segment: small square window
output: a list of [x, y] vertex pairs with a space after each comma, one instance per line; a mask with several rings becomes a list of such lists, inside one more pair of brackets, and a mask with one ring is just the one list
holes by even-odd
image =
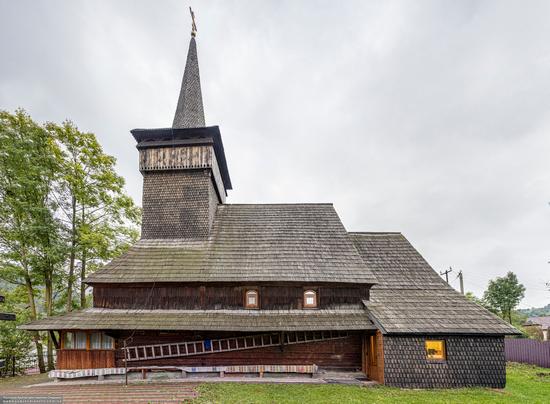
[[245, 296], [245, 307], [248, 308], [258, 308], [259, 306], [259, 298], [258, 291], [254, 289], [251, 289], [246, 291]]
[[304, 293], [304, 307], [307, 308], [316, 308], [317, 306], [317, 295], [316, 291], [312, 290], [306, 290]]
[[426, 340], [425, 344], [426, 348], [427, 359], [432, 360], [446, 360], [446, 349], [444, 340]]

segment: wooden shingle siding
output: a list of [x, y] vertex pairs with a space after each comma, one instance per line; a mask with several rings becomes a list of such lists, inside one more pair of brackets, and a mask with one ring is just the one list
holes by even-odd
[[[200, 145], [192, 146], [189, 145], [185, 146], [156, 147], [140, 149], [139, 156], [139, 166], [140, 170], [145, 176], [147, 172], [156, 171], [177, 171], [199, 169], [208, 169], [211, 175], [221, 202], [225, 202], [226, 192], [216, 156], [212, 145]], [[145, 197], [149, 196], [144, 194]]]
[[404, 388], [453, 388], [475, 386], [480, 386], [494, 388], [504, 388], [506, 380], [504, 345], [504, 338], [500, 336], [447, 336], [443, 335], [436, 337], [445, 340], [447, 355], [444, 361], [428, 361], [425, 345], [426, 338], [434, 336], [396, 336], [384, 335], [384, 377], [386, 385]]
[[[177, 284], [163, 284], [132, 286], [126, 284], [96, 285], [93, 289], [93, 300], [95, 308], [122, 309], [239, 309], [245, 308], [243, 301], [245, 290], [249, 287], [234, 285], [204, 285], [203, 299], [201, 301], [201, 288], [197, 285]], [[255, 287], [259, 292], [260, 308], [268, 310], [301, 309], [303, 304], [303, 297], [304, 287], [292, 285], [270, 285]], [[323, 286], [319, 288], [319, 308], [324, 309], [354, 307], [361, 307], [361, 300], [368, 298], [368, 289], [360, 286], [352, 287]]]
[[206, 239], [211, 229], [218, 202], [216, 192], [211, 177], [211, 171], [204, 169], [197, 170], [177, 171], [153, 171], [144, 173], [143, 190], [143, 200], [142, 239], [166, 239], [183, 238]]

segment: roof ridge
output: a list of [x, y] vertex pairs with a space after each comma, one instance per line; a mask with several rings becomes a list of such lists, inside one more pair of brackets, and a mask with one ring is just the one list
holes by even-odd
[[398, 235], [402, 235], [402, 232], [396, 231], [351, 231], [347, 233], [350, 234], [354, 234], [359, 235], [363, 234], [367, 235], [384, 235], [391, 234]]
[[294, 203], [293, 202], [289, 203], [225, 203], [218, 206], [284, 206], [307, 205], [315, 205], [332, 206], [335, 205], [331, 202], [315, 202], [311, 203], [305, 202], [304, 203], [298, 202]]

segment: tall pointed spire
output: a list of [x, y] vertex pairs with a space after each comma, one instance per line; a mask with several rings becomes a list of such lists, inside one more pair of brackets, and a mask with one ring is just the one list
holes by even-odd
[[196, 27], [194, 18], [194, 14], [190, 8], [192, 19], [192, 28], [191, 37], [184, 74], [177, 106], [172, 127], [175, 128], [188, 128], [205, 127], [204, 111], [203, 106], [197, 53], [195, 35], [196, 37]]

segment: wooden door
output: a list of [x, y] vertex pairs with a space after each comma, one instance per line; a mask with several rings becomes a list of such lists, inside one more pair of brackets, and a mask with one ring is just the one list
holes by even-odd
[[363, 343], [363, 370], [369, 379], [383, 383], [383, 356], [382, 335], [378, 330], [376, 334], [365, 335]]

